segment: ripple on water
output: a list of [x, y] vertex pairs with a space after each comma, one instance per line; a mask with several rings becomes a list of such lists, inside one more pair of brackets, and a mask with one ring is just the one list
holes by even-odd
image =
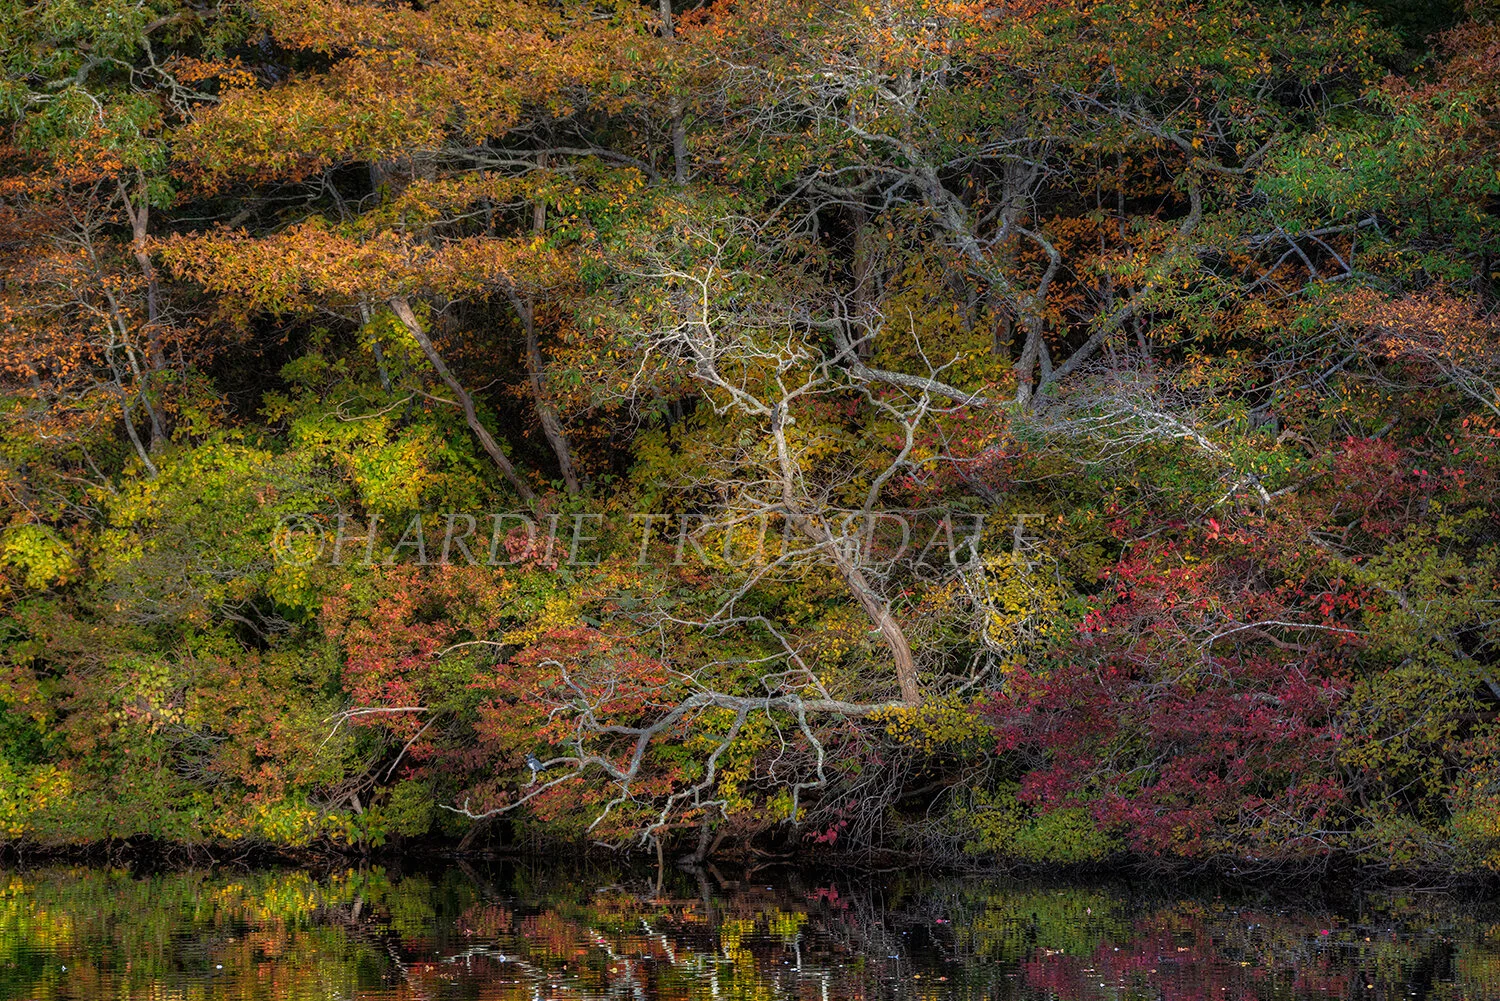
[[1367, 893], [1334, 905], [1219, 887], [1141, 889], [1122, 885], [1054, 885], [907, 876], [781, 872], [771, 883], [673, 874], [657, 900], [651, 874], [576, 869], [535, 861], [402, 873], [379, 867], [317, 872], [296, 869], [136, 874], [117, 869], [53, 868], [0, 872], [0, 998], [320, 1001], [414, 999], [933, 999], [1223, 1001], [1348, 998], [1458, 1001], [1500, 998], [1500, 911], [1489, 905], [1432, 894]]

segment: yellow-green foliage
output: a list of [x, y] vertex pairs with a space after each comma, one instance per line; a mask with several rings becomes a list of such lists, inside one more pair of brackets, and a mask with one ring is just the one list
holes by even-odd
[[[755, 770], [757, 755], [780, 739], [764, 712], [747, 716], [734, 740], [718, 757], [716, 766], [717, 782], [715, 796], [724, 800], [725, 813], [747, 816], [768, 813], [775, 820], [786, 819], [789, 801], [764, 803], [750, 786]], [[735, 713], [728, 709], [713, 709], [706, 712], [691, 735], [684, 740], [683, 749], [704, 760], [722, 744], [735, 718]]]
[[1463, 860], [1469, 864], [1500, 873], [1500, 795], [1490, 794], [1481, 797], [1477, 796], [1468, 797], [1463, 809], [1454, 815], [1452, 822], [1453, 833]]
[[904, 371], [920, 370], [929, 358], [953, 359], [961, 388], [979, 388], [987, 382], [1003, 382], [1010, 373], [1010, 358], [994, 351], [993, 334], [999, 316], [981, 303], [970, 314], [963, 303], [954, 301], [953, 290], [945, 285], [946, 276], [939, 260], [930, 254], [917, 251], [895, 278], [886, 306], [889, 334], [879, 339], [878, 363]]
[[371, 813], [380, 810], [384, 828], [391, 833], [406, 836], [420, 836], [428, 833], [434, 822], [436, 811], [434, 791], [430, 783], [419, 781], [398, 782], [391, 791], [389, 799], [383, 805], [371, 808]]
[[1085, 807], [1065, 807], [1038, 813], [1017, 800], [1015, 786], [1007, 786], [991, 791], [975, 790], [970, 793], [967, 805], [954, 810], [952, 821], [966, 838], [965, 850], [972, 854], [990, 855], [1036, 863], [1080, 864], [1101, 861], [1119, 850], [1119, 844], [1099, 829]]
[[286, 477], [273, 454], [225, 437], [209, 447], [177, 452], [160, 459], [158, 477], [132, 479], [107, 500], [108, 526], [100, 533], [94, 569], [98, 580], [109, 585], [119, 611], [137, 611], [144, 618], [208, 622], [216, 605], [244, 603], [260, 590], [266, 570], [272, 566], [271, 534], [288, 495], [305, 509], [313, 500], [301, 495], [304, 484]]
[[954, 695], [927, 701], [919, 706], [896, 706], [883, 709], [871, 715], [872, 721], [883, 726], [885, 735], [900, 745], [927, 753], [937, 753], [973, 748], [991, 739], [990, 729], [974, 710], [974, 706], [964, 704]]
[[10, 838], [19, 838], [31, 829], [31, 818], [68, 795], [71, 788], [69, 775], [54, 765], [14, 766], [4, 758], [0, 758], [0, 835]]
[[24, 585], [27, 589], [39, 589], [63, 582], [69, 578], [76, 566], [76, 557], [71, 547], [50, 527], [36, 524], [13, 525], [0, 536], [0, 563], [20, 571]]
[[297, 800], [280, 800], [247, 804], [244, 810], [219, 814], [212, 822], [212, 833], [222, 838], [258, 840], [285, 847], [305, 847], [316, 839], [325, 838], [340, 844], [354, 844], [364, 839], [358, 817], [343, 811], [327, 811]]
[[1059, 634], [1064, 624], [1064, 607], [1071, 593], [1054, 565], [1036, 563], [1026, 552], [996, 553], [985, 558], [982, 637], [986, 645], [1001, 657], [1000, 670], [1007, 671], [1026, 665], [1029, 650]]
[[1452, 812], [1451, 828], [1461, 863], [1469, 867], [1479, 867], [1500, 872], [1500, 775], [1494, 767], [1495, 757], [1500, 751], [1500, 728], [1489, 722], [1463, 746], [1462, 768], [1452, 781], [1449, 807]]
[[476, 495], [478, 482], [471, 471], [457, 471], [447, 467], [443, 460], [451, 456], [453, 444], [439, 428], [430, 425], [402, 428], [392, 415], [371, 416], [356, 421], [340, 420], [336, 414], [319, 413], [300, 418], [294, 426], [293, 445], [334, 464], [352, 482], [365, 509], [388, 517], [420, 509], [423, 497], [441, 492], [445, 496]]
[[1447, 765], [1444, 749], [1459, 731], [1464, 714], [1472, 711], [1473, 700], [1466, 687], [1456, 686], [1452, 676], [1415, 662], [1363, 679], [1354, 686], [1347, 705], [1349, 739], [1343, 742], [1338, 756], [1346, 767], [1363, 769], [1377, 791], [1392, 790], [1393, 797], [1413, 788], [1436, 790], [1442, 788]]
[[163, 659], [128, 657], [112, 665], [113, 674], [119, 679], [116, 687], [120, 708], [114, 715], [116, 723], [126, 725], [141, 720], [152, 733], [163, 726], [184, 722], [186, 715], [181, 692], [185, 681], [181, 668]]

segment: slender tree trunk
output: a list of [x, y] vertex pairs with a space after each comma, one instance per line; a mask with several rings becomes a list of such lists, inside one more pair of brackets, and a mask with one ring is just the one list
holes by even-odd
[[[577, 494], [581, 487], [571, 456], [570, 446], [559, 414], [548, 398], [544, 363], [539, 347], [534, 301], [529, 298], [522, 298], [517, 290], [509, 286], [506, 293], [522, 324], [525, 341], [525, 364], [535, 410], [544, 435], [557, 460], [567, 493]], [[545, 230], [545, 202], [538, 200], [533, 207], [533, 230], [539, 237]], [[545, 167], [546, 161], [544, 153], [538, 164]]]
[[991, 353], [995, 356], [1009, 356], [1013, 348], [1013, 329], [1012, 318], [1009, 310], [1002, 306], [998, 311], [999, 315], [996, 321], [993, 336]]
[[128, 344], [123, 348], [130, 363], [138, 394], [147, 412], [151, 431], [150, 451], [154, 454], [159, 452], [166, 438], [164, 429], [157, 411], [149, 396], [149, 376], [136, 360], [135, 352]]
[[[388, 394], [392, 393], [393, 387], [382, 349], [378, 339], [372, 337], [371, 346], [378, 373], [383, 390]], [[362, 294], [360, 304], [360, 313], [363, 324], [368, 326], [371, 320], [371, 315], [368, 303]]]
[[1029, 406], [1037, 384], [1036, 370], [1039, 366], [1040, 357], [1045, 347], [1043, 340], [1043, 323], [1040, 317], [1028, 317], [1025, 325], [1026, 337], [1020, 357], [1015, 365], [1017, 380], [1016, 402], [1023, 409]]
[[115, 390], [122, 408], [123, 418], [127, 435], [147, 471], [150, 478], [154, 479], [158, 474], [158, 469], [152, 460], [135, 427], [129, 394], [124, 388], [122, 374], [115, 360], [112, 356], [109, 360], [115, 378], [111, 384]]
[[[113, 325], [112, 336], [118, 336], [119, 340], [112, 343], [107, 350], [112, 352], [117, 346], [123, 350], [131, 371], [135, 390], [148, 414], [151, 431], [150, 452], [157, 453], [165, 441], [165, 433], [160, 419], [149, 395], [149, 367], [143, 368], [137, 358], [137, 351], [131, 346], [129, 336], [129, 324], [120, 304], [111, 291], [106, 289], [104, 293], [109, 305]], [[115, 368], [116, 382], [123, 385], [122, 377], [112, 357], [111, 366]]]
[[[121, 197], [132, 228], [132, 254], [146, 282], [147, 320], [143, 330], [146, 340], [146, 370], [154, 373], [164, 371], [165, 361], [159, 336], [160, 298], [158, 275], [150, 256], [145, 249], [149, 231], [149, 205], [141, 179], [141, 204], [135, 205], [129, 190], [122, 182], [120, 188]], [[140, 391], [141, 398], [150, 418], [151, 437], [149, 449], [152, 454], [159, 452], [165, 441], [165, 431], [155, 408], [149, 398], [148, 376], [140, 370], [127, 341], [126, 348]], [[111, 298], [112, 307], [124, 335], [125, 322], [123, 314]]]
[[128, 395], [120, 385], [115, 383], [116, 388], [122, 406], [124, 422], [128, 437], [147, 471], [150, 478], [154, 479], [158, 474], [158, 470], [141, 440], [135, 428]]
[[672, 137], [674, 160], [674, 183], [678, 186], [686, 185], [688, 178], [688, 156], [685, 125], [685, 112], [681, 97], [674, 95], [669, 104], [669, 114], [671, 118]]
[[147, 284], [147, 322], [145, 328], [148, 363], [153, 371], [162, 371], [165, 366], [165, 358], [161, 347], [158, 327], [160, 315], [160, 287], [158, 274], [146, 247], [149, 231], [149, 205], [142, 180], [141, 203], [135, 205], [128, 189], [121, 185], [121, 194], [132, 228], [132, 254]]
[[693, 867], [695, 872], [701, 873], [701, 867], [708, 857], [711, 849], [712, 828], [710, 811], [705, 810], [700, 820], [699, 835], [695, 850], [688, 860]]
[[787, 445], [779, 407], [772, 421], [772, 433], [776, 445], [781, 475], [781, 489], [785, 515], [802, 535], [828, 552], [842, 580], [880, 634], [891, 655], [902, 701], [911, 706], [921, 705], [922, 697], [915, 661], [903, 629], [871, 585], [854, 559], [846, 552], [821, 521], [807, 511], [795, 495], [796, 472]]
[[655, 846], [657, 862], [657, 874], [652, 899], [660, 900], [662, 896], [665, 868], [664, 849], [660, 834], [651, 836]]
[[878, 244], [871, 231], [866, 211], [862, 207], [853, 213], [853, 245], [852, 252], [854, 333], [856, 337], [856, 355], [862, 361], [869, 361], [874, 352], [874, 319], [877, 298]]
[[[684, 103], [680, 95], [674, 92], [669, 99], [668, 110], [671, 126], [671, 136], [674, 165], [673, 175], [675, 184], [681, 186], [687, 184], [688, 174], [688, 155], [686, 139]], [[671, 0], [659, 0], [659, 7], [661, 14], [661, 34], [675, 50], [676, 40], [675, 27]]]
[[547, 400], [543, 360], [539, 348], [533, 306], [513, 294], [512, 303], [522, 321], [526, 344], [526, 369], [533, 397], [535, 410], [544, 435], [557, 460], [567, 493], [574, 494], [580, 492], [581, 486], [571, 458], [570, 447], [562, 422], [556, 410]]
[[823, 527], [802, 526], [803, 533], [815, 541], [822, 541], [832, 554], [834, 563], [846, 585], [855, 595], [863, 610], [875, 625], [893, 658], [893, 663], [903, 703], [913, 706], [921, 705], [922, 696], [913, 654], [900, 624], [891, 613], [888, 604], [878, 596], [858, 566]]
[[536, 500], [535, 493], [522, 477], [478, 418], [474, 402], [471, 396], [448, 368], [418, 321], [404, 296], [390, 299], [391, 308], [412, 335], [440, 377], [457, 398], [469, 426], [504, 477], [528, 505]]

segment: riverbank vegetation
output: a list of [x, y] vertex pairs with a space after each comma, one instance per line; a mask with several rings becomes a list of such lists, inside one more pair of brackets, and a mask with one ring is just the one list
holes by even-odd
[[695, 859], [768, 852], [889, 853], [965, 866], [1144, 864], [1291, 873], [1344, 865], [1481, 872], [1500, 867], [1500, 394], [1500, 11], [1492, 4], [1095, 0], [642, 3], [324, 0], [0, 0], [0, 259], [0, 837], [44, 847], [122, 838], [360, 849], [437, 836], [460, 846], [592, 843]]

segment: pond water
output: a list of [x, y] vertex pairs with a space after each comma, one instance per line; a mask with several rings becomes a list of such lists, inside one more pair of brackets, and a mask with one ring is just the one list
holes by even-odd
[[573, 868], [533, 861], [403, 872], [375, 866], [327, 871], [214, 869], [144, 874], [101, 868], [23, 868], [0, 872], [0, 997], [36, 999], [585, 999], [1114, 999], [1224, 1001], [1247, 999], [1500, 999], [1500, 910], [1480, 899], [1410, 891], [1361, 893], [1332, 902], [1234, 888], [1030, 883], [917, 876], [775, 870], [669, 873], [658, 897], [651, 873]]

